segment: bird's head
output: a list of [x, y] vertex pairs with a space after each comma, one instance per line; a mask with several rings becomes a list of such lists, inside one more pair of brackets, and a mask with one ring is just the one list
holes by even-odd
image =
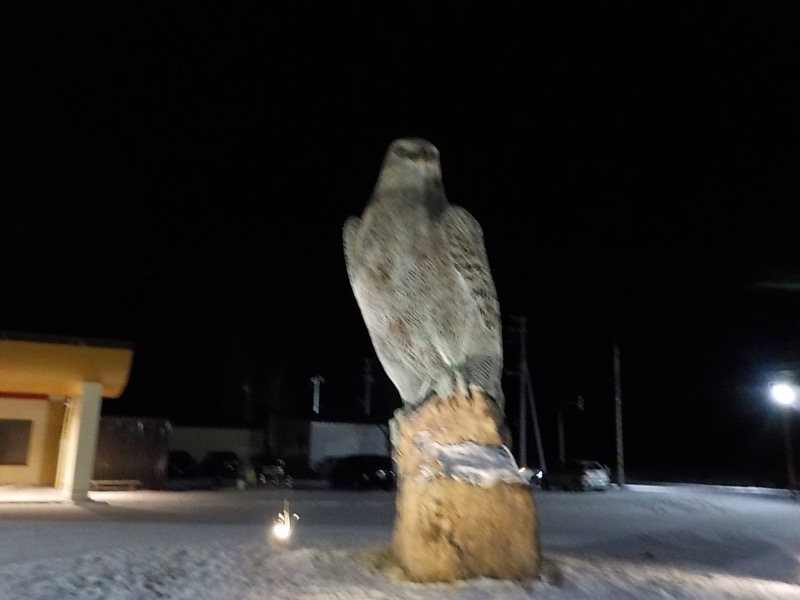
[[387, 153], [387, 160], [397, 161], [404, 165], [409, 161], [414, 164], [419, 168], [427, 168], [431, 163], [438, 166], [439, 160], [439, 152], [437, 148], [428, 141], [422, 138], [400, 138], [392, 142], [389, 147]]
[[425, 202], [433, 212], [438, 212], [445, 201], [440, 162], [439, 151], [432, 143], [422, 138], [410, 137], [396, 139], [390, 145], [386, 153], [375, 190], [374, 198], [391, 198], [402, 201]]

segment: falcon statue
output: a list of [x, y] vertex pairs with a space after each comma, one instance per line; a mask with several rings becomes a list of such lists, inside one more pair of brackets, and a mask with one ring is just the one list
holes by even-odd
[[449, 204], [444, 191], [438, 148], [422, 138], [402, 138], [390, 143], [370, 199], [361, 217], [351, 217], [345, 222], [343, 236], [346, 267], [352, 288], [379, 360], [400, 394], [405, 409], [411, 409], [433, 395], [446, 399], [456, 392], [469, 396], [471, 387], [476, 387], [492, 399], [502, 415], [504, 403], [501, 381], [503, 357], [501, 319], [495, 286], [491, 275], [480, 224], [465, 209]]

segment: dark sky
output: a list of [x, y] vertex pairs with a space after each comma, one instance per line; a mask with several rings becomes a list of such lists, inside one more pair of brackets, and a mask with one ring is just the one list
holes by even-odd
[[[180, 422], [234, 422], [240, 385], [265, 386], [266, 373], [284, 373], [294, 403], [311, 403], [310, 375], [324, 376], [323, 403], [343, 407], [361, 394], [362, 359], [374, 355], [345, 273], [340, 228], [350, 214], [361, 214], [387, 146], [396, 136], [424, 136], [440, 148], [447, 197], [470, 211], [481, 223], [507, 329], [506, 364], [513, 370], [520, 354], [512, 316], [527, 316], [529, 360], [546, 452], [555, 452], [555, 407], [582, 394], [587, 412], [566, 416], [569, 451], [614, 461], [612, 342], [620, 341], [627, 459], [634, 469], [679, 462], [690, 468], [781, 470], [783, 457], [778, 416], [763, 394], [777, 364], [792, 361], [798, 332], [797, 298], [788, 287], [760, 288], [758, 283], [797, 281], [798, 121], [800, 57], [797, 17], [761, 3], [490, 3], [434, 2], [324, 4], [288, 1], [221, 3], [136, 3], [3, 9], [11, 50], [4, 55], [4, 187], [0, 225], [0, 330], [128, 340], [137, 346], [129, 389], [103, 411], [168, 417]], [[375, 404], [387, 414], [398, 401], [378, 367]], [[517, 379], [510, 372], [504, 385], [514, 426]]]

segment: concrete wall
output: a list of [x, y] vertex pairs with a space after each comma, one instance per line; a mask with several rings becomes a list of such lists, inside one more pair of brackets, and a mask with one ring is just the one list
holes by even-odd
[[145, 489], [163, 489], [167, 475], [167, 464], [171, 424], [166, 418], [125, 417], [121, 416], [104, 416], [100, 418], [93, 480], [139, 480]]
[[309, 421], [302, 419], [275, 415], [270, 419], [269, 444], [273, 452], [284, 459], [292, 459], [296, 461], [299, 457], [307, 457], [309, 452]]
[[259, 429], [194, 427], [173, 427], [169, 443], [169, 450], [185, 450], [200, 462], [209, 451], [232, 451], [237, 453], [242, 461], [249, 463], [253, 455], [263, 452], [268, 446], [276, 456], [284, 459], [296, 469], [301, 466], [316, 469], [319, 463], [326, 458], [358, 454], [377, 454], [389, 456], [391, 451], [388, 436], [388, 425], [312, 422], [300, 419], [274, 416], [270, 423], [269, 438], [265, 439], [264, 432]]
[[215, 451], [232, 451], [237, 453], [242, 461], [249, 463], [252, 455], [262, 452], [264, 447], [264, 436], [263, 431], [259, 430], [232, 428], [190, 427], [173, 427], [169, 442], [169, 450], [184, 450], [189, 452], [199, 463], [208, 452]]

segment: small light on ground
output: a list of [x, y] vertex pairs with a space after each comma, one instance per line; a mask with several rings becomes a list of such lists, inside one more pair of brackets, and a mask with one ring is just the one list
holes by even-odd
[[299, 518], [297, 514], [290, 511], [289, 501], [284, 500], [284, 506], [283, 510], [279, 512], [273, 523], [272, 531], [272, 535], [275, 540], [282, 543], [286, 542], [291, 538], [295, 524]]
[[281, 522], [274, 523], [273, 531], [273, 535], [279, 540], [286, 540], [290, 537], [291, 533], [291, 529], [289, 525], [285, 523]]

